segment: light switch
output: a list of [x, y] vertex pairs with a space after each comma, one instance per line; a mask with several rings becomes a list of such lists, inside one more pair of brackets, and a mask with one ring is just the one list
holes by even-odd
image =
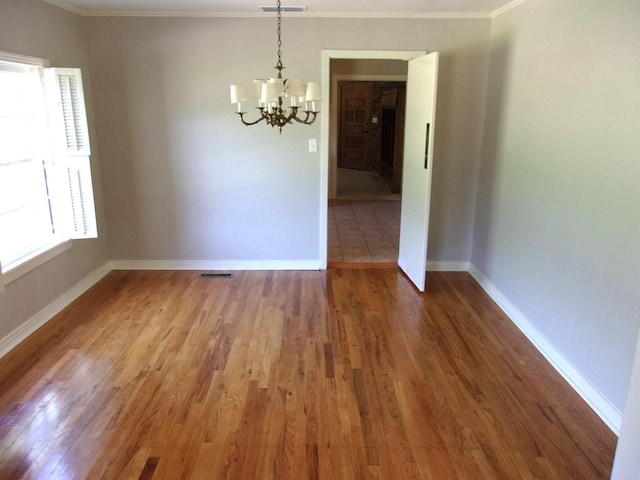
[[372, 120], [371, 123], [373, 124], [377, 124], [378, 122], [378, 118], [379, 117], [375, 116], [371, 118], [373, 119]]
[[309, 145], [309, 151], [310, 153], [317, 152], [317, 139], [309, 139], [308, 143]]

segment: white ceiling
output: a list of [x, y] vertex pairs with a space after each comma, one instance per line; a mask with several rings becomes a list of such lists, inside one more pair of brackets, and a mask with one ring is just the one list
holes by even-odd
[[[346, 16], [369, 17], [491, 17], [525, 0], [282, 0], [282, 6], [308, 6], [307, 11], [300, 13], [287, 13], [288, 16]], [[105, 15], [196, 16], [255, 16], [274, 15], [261, 12], [260, 6], [275, 6], [277, 0], [43, 0], [81, 15], [97, 16]]]

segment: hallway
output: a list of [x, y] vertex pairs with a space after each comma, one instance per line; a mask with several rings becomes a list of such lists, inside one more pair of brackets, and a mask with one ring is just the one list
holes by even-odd
[[396, 263], [398, 256], [401, 202], [399, 200], [333, 199], [329, 201], [328, 224], [328, 262], [383, 263]]
[[328, 212], [328, 263], [396, 263], [398, 256], [401, 198], [400, 194], [392, 194], [388, 183], [376, 172], [339, 168], [337, 179], [337, 199], [329, 199]]

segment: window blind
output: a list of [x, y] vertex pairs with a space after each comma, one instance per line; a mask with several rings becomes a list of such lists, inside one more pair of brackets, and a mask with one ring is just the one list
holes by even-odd
[[90, 145], [86, 112], [80, 69], [64, 68], [49, 68], [46, 72], [47, 87], [49, 91], [48, 98], [56, 99], [50, 107], [52, 115], [51, 123], [60, 132], [54, 137], [58, 140], [54, 153], [54, 165], [60, 180], [58, 194], [63, 200], [57, 214], [64, 218], [64, 234], [71, 238], [97, 238], [97, 230], [90, 164]]

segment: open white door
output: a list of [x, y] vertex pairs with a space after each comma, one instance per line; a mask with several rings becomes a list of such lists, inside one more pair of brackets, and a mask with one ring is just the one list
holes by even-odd
[[401, 222], [398, 265], [421, 292], [425, 290], [429, 217], [432, 171], [432, 155], [434, 144], [434, 139], [438, 65], [439, 53], [435, 52], [409, 61], [408, 68], [402, 190]]

